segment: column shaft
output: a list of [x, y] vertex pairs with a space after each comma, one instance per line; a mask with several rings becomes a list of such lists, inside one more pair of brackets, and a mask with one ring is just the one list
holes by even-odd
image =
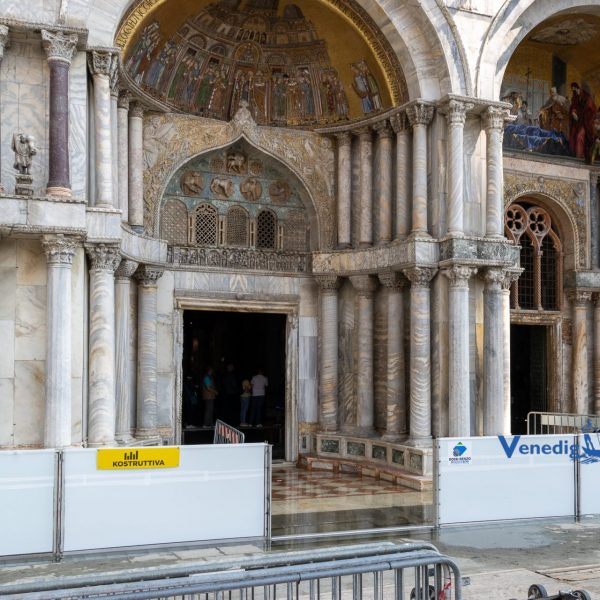
[[412, 178], [411, 163], [411, 153], [410, 126], [406, 113], [400, 113], [391, 118], [391, 123], [396, 133], [396, 183], [395, 218], [395, 239], [401, 239], [405, 237], [410, 233], [411, 227], [411, 212], [410, 203]]
[[511, 365], [511, 356], [510, 339], [511, 335], [510, 326], [510, 290], [512, 283], [518, 276], [517, 274], [508, 272], [505, 276], [502, 282], [502, 316], [503, 338], [503, 393], [504, 400], [503, 404], [504, 408], [503, 413], [503, 435], [511, 435], [511, 377], [510, 373]]
[[503, 186], [502, 145], [502, 132], [507, 114], [507, 110], [489, 106], [483, 117], [487, 143], [486, 148], [486, 175], [487, 179], [486, 208], [486, 237], [503, 237], [504, 225]]
[[347, 131], [336, 135], [337, 141], [337, 180], [338, 184], [337, 189], [338, 248], [347, 248], [351, 246], [351, 227], [352, 223], [351, 206], [351, 188], [352, 172], [351, 149], [351, 135]]
[[375, 125], [375, 129], [377, 133], [377, 178], [379, 189], [377, 203], [379, 219], [379, 223], [377, 240], [378, 244], [389, 243], [392, 239], [392, 131], [386, 120]]
[[134, 228], [143, 232], [143, 108], [136, 102], [129, 112], [129, 196], [129, 224]]
[[129, 189], [128, 185], [129, 171], [128, 163], [129, 159], [129, 143], [128, 139], [129, 127], [129, 97], [127, 93], [120, 93], [118, 101], [118, 112], [117, 116], [118, 124], [118, 146], [117, 150], [118, 158], [118, 165], [117, 169], [118, 177], [118, 206], [122, 213], [122, 221], [127, 222], [129, 218], [129, 204], [128, 199]]
[[115, 208], [119, 208], [118, 175], [118, 90], [114, 88], [111, 83], [111, 152], [112, 198], [112, 204]]
[[594, 294], [594, 313], [593, 317], [594, 329], [594, 364], [593, 368], [594, 372], [594, 392], [593, 413], [596, 415], [600, 415], [600, 294]]
[[[8, 36], [9, 30], [6, 25], [0, 25], [0, 65], [3, 58], [5, 48], [8, 42]], [[4, 189], [1, 180], [1, 174], [0, 176], [0, 193], [4, 193]], [[0, 123], [1, 121], [1, 110], [2, 102], [0, 97]], [[1, 132], [0, 128], [0, 139], [2, 139]], [[0, 167], [1, 165], [1, 156], [0, 158]]]
[[572, 339], [572, 366], [573, 388], [573, 403], [571, 411], [580, 414], [589, 414], [588, 377], [587, 334], [587, 310], [591, 297], [591, 292], [573, 291], [568, 294], [573, 306]]
[[372, 136], [370, 128], [363, 128], [358, 132], [359, 138], [360, 168], [360, 203], [359, 246], [364, 247], [371, 246], [373, 241], [373, 195], [372, 190], [373, 178], [372, 155]]

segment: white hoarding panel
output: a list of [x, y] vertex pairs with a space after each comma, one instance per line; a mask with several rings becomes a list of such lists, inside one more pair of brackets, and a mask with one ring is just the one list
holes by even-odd
[[12, 555], [53, 552], [55, 464], [55, 450], [25, 450], [21, 451], [0, 451], [0, 555]]
[[259, 444], [181, 447], [179, 466], [171, 468], [153, 468], [117, 470], [97, 469], [97, 450], [90, 449], [66, 450], [64, 454], [64, 551], [251, 537], [263, 537], [265, 532], [265, 444]]
[[579, 435], [580, 452], [580, 515], [595, 515], [600, 514], [600, 433], [585, 433]]
[[507, 436], [456, 438], [442, 438], [438, 440], [438, 481], [439, 523], [442, 524], [543, 517], [573, 516], [575, 507], [573, 491], [575, 483], [575, 473], [572, 448], [577, 441], [574, 435], [523, 436]]

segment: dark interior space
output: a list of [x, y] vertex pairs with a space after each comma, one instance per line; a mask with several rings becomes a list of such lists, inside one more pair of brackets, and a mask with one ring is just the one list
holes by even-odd
[[531, 411], [548, 411], [547, 394], [547, 326], [511, 325], [511, 429], [513, 434], [525, 434], [527, 430], [527, 414]]
[[[267, 441], [273, 445], [273, 458], [284, 458], [285, 374], [285, 350], [286, 316], [281, 314], [185, 310], [184, 315], [183, 388], [183, 444], [212, 443], [214, 427], [207, 425], [218, 418], [243, 432], [247, 443]], [[242, 383], [257, 374], [260, 368], [268, 380], [262, 411], [256, 409], [252, 420], [252, 403], [250, 399], [246, 419], [242, 421], [240, 413], [241, 407]], [[205, 403], [202, 398], [202, 382], [208, 368], [212, 366], [218, 394], [214, 401], [214, 412], [213, 419], [206, 420]]]

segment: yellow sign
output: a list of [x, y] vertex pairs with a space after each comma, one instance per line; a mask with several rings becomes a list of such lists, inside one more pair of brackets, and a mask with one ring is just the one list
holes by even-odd
[[97, 470], [157, 469], [158, 468], [170, 468], [179, 466], [180, 458], [180, 449], [177, 447], [150, 447], [146, 448], [97, 449]]

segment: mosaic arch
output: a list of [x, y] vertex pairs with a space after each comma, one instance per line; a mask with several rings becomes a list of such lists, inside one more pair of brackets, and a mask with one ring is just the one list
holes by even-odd
[[123, 50], [125, 77], [143, 96], [163, 108], [226, 121], [232, 118], [243, 102], [247, 102], [254, 119], [259, 125], [308, 127], [357, 119], [377, 113], [407, 100], [406, 82], [396, 55], [369, 16], [357, 3], [338, 0], [212, 0], [178, 0], [177, 11], [169, 0], [145, 0], [130, 10], [123, 20], [116, 36], [116, 42]]

